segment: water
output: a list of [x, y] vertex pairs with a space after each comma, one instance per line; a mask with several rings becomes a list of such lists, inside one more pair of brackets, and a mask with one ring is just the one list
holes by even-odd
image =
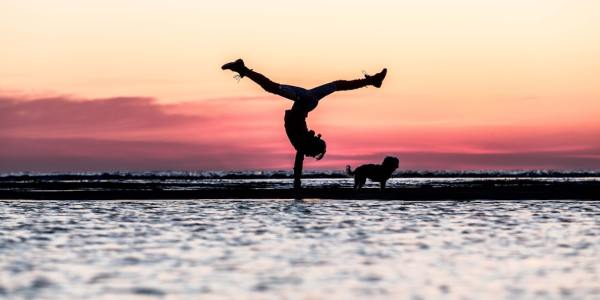
[[294, 200], [79, 201], [14, 201], [0, 201], [0, 298], [21, 299], [331, 299], [515, 299], [600, 298], [600, 202], [560, 201], [497, 201], [445, 202]]
[[[258, 171], [249, 171], [245, 172], [192, 172], [104, 173], [82, 173], [48, 174], [41, 173], [27, 174], [0, 174], [0, 192], [17, 190], [42, 192], [59, 191], [107, 191], [157, 189], [168, 191], [226, 189], [267, 189], [272, 190], [289, 189], [293, 187], [292, 173], [287, 171], [268, 172]], [[495, 171], [487, 173], [471, 173], [465, 174], [458, 172], [433, 172], [422, 174], [416, 173], [409, 176], [403, 173], [397, 174], [387, 182], [386, 188], [416, 188], [425, 186], [446, 187], [461, 185], [466, 186], [472, 186], [492, 184], [556, 184], [568, 182], [585, 184], [590, 183], [594, 184], [600, 182], [600, 172], [581, 172], [547, 173], [519, 172], [521, 173]], [[303, 187], [312, 188], [353, 188], [354, 180], [338, 171], [320, 172], [308, 172], [302, 180]], [[379, 188], [379, 183], [374, 183], [369, 180], [364, 188]]]

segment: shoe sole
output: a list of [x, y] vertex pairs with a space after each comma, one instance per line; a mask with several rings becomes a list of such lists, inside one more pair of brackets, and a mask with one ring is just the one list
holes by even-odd
[[383, 81], [385, 78], [387, 74], [387, 68], [383, 68], [385, 69], [382, 71], [381, 79], [378, 84], [374, 84], [373, 86], [377, 87], [375, 88], [380, 88], [382, 85]]
[[221, 66], [222, 70], [226, 70], [230, 69], [230, 67], [234, 64], [232, 63], [228, 63]]
[[[236, 65], [237, 64], [241, 63], [238, 61], [240, 61], [238, 58], [238, 60], [222, 65], [222, 70], [230, 70], [234, 71], [233, 70], [231, 67]], [[243, 65], [243, 61], [241, 61], [242, 66]]]

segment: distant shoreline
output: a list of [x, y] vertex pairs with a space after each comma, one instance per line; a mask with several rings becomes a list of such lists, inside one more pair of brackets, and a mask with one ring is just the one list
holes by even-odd
[[[8, 172], [0, 173], [0, 182], [9, 180], [74, 180], [91, 179], [95, 180], [102, 179], [219, 179], [259, 179], [270, 178], [274, 179], [293, 178], [291, 170], [250, 170], [248, 171], [122, 171], [100, 172]], [[392, 177], [397, 178], [515, 178], [554, 178], [558, 177], [567, 178], [596, 177], [600, 178], [600, 170], [571, 170], [567, 171], [553, 170], [469, 170], [465, 171], [435, 170], [422, 171], [416, 170], [403, 170], [394, 172]], [[348, 178], [344, 170], [305, 170], [302, 178]]]
[[482, 180], [465, 183], [448, 184], [440, 186], [428, 184], [415, 186], [389, 188], [384, 191], [374, 188], [367, 188], [357, 192], [347, 187], [313, 187], [305, 188], [299, 193], [289, 188], [262, 188], [250, 185], [246, 185], [210, 188], [203, 187], [182, 189], [167, 189], [159, 182], [147, 183], [125, 182], [40, 182], [33, 181], [23, 182], [12, 182], [0, 181], [0, 199], [59, 200], [123, 200], [146, 199], [303, 199], [319, 199], [358, 200], [362, 199], [385, 200], [567, 200], [600, 200], [600, 181], [579, 181], [549, 182], [526, 180], [494, 181]]

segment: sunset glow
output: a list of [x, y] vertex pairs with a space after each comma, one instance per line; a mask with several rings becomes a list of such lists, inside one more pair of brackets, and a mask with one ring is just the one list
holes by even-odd
[[529, 1], [306, 1], [298, 2], [264, 1], [230, 1], [219, 4], [199, 1], [58, 1], [36, 2], [7, 0], [0, 4], [0, 172], [23, 171], [291, 169], [294, 152], [283, 130], [283, 113], [293, 102], [264, 92], [247, 78], [236, 83], [231, 72], [221, 71], [220, 64], [242, 57], [250, 67], [265, 74], [277, 82], [310, 88], [332, 80], [361, 78], [363, 70], [373, 74], [386, 66], [390, 71], [381, 89], [369, 88], [335, 94], [324, 99], [307, 120], [310, 128], [323, 134], [329, 149], [323, 161], [307, 160], [307, 169], [341, 169], [347, 164], [377, 162], [390, 153], [399, 156], [401, 169], [600, 169], [600, 1], [533, 0]]

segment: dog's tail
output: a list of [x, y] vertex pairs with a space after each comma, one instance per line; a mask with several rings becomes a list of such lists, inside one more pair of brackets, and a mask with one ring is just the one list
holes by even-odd
[[346, 172], [349, 176], [353, 176], [355, 174], [354, 170], [353, 172], [350, 165], [347, 165], [346, 168]]

